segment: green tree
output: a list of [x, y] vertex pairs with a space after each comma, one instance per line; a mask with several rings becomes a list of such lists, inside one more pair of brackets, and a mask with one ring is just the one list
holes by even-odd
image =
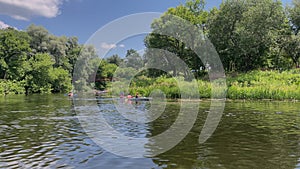
[[120, 66], [122, 64], [123, 60], [124, 59], [120, 58], [117, 54], [115, 54], [111, 56], [106, 59], [108, 63], [114, 64], [118, 66]]
[[271, 46], [274, 44], [280, 32], [285, 25], [285, 21], [286, 17], [282, 5], [281, 1], [265, 0], [226, 0], [222, 2], [219, 11], [213, 10], [213, 14], [210, 15], [208, 26], [209, 32], [209, 37], [216, 48], [227, 71], [247, 71], [267, 66], [267, 55]]
[[67, 57], [66, 56], [67, 47], [66, 45], [68, 40], [67, 37], [63, 36], [61, 37], [57, 37], [52, 35], [51, 37], [50, 35], [50, 40], [48, 46], [48, 51], [53, 57], [55, 61], [54, 67], [63, 67], [64, 69], [69, 70], [71, 69], [71, 64], [70, 66], [69, 61]]
[[92, 46], [83, 46], [81, 50], [76, 62], [73, 72], [73, 83], [76, 91], [85, 91], [90, 90], [94, 88], [94, 84], [97, 73], [97, 71], [101, 62], [100, 58], [98, 56], [94, 47]]
[[[165, 50], [177, 55], [181, 59], [188, 65], [189, 69], [180, 70], [185, 74], [188, 74], [192, 70], [200, 70], [200, 68], [203, 64], [198, 56], [192, 51], [190, 47], [194, 47], [198, 44], [194, 43], [204, 37], [195, 37], [192, 35], [193, 33], [186, 30], [181, 26], [182, 22], [177, 22], [173, 19], [171, 24], [170, 20], [169, 22], [170, 15], [179, 17], [192, 24], [199, 30], [203, 31], [207, 20], [208, 13], [204, 9], [205, 2], [202, 0], [188, 0], [185, 5], [180, 5], [174, 8], [171, 8], [166, 12], [158, 19], [153, 22], [151, 26], [154, 32], [148, 35], [145, 40], [145, 45], [148, 49], [152, 48], [156, 48]], [[186, 34], [181, 36], [189, 37], [192, 42], [194, 46], [187, 47], [184, 43], [175, 37], [166, 36], [155, 32], [163, 32], [168, 30], [172, 32], [173, 28], [180, 30]], [[177, 63], [173, 63], [174, 59], [168, 55], [166, 56], [162, 54], [160, 61], [164, 63], [167, 68], [173, 73], [173, 76], [177, 76], [179, 72], [178, 71]], [[151, 59], [154, 55], [148, 52], [153, 50], [147, 50], [145, 55], [147, 63], [155, 61]], [[164, 72], [158, 71], [159, 74]], [[157, 74], [153, 72], [149, 74]], [[154, 62], [149, 64], [155, 64]], [[156, 56], [156, 60], [158, 59]]]
[[54, 62], [49, 54], [45, 54], [37, 53], [30, 58], [28, 62], [29, 62], [31, 69], [31, 70], [26, 73], [26, 78], [25, 76], [26, 83], [25, 87], [27, 95], [29, 93], [50, 93], [51, 91], [51, 86], [52, 78], [50, 73], [53, 71], [53, 66], [55, 62]]
[[300, 0], [293, 0], [292, 5], [291, 7], [287, 7], [288, 15], [290, 26], [290, 32], [289, 32], [282, 38], [282, 42], [281, 45], [287, 55], [291, 59], [293, 63], [296, 68], [300, 68], [300, 37], [298, 33], [299, 33], [300, 27]]
[[102, 60], [100, 64], [97, 72], [96, 81], [96, 87], [101, 90], [105, 89], [110, 82], [113, 81], [114, 74], [118, 66], [115, 64], [109, 63], [105, 60]]
[[298, 33], [300, 29], [300, 0], [293, 0], [292, 3], [292, 7], [288, 7], [287, 10], [289, 14], [289, 18], [292, 26], [292, 28], [295, 34], [299, 34]]
[[286, 40], [284, 44], [283, 42], [283, 47], [288, 56], [291, 58], [296, 68], [300, 68], [300, 36], [298, 35], [291, 35], [290, 37], [286, 38]]
[[26, 62], [27, 57], [30, 52], [29, 42], [30, 38], [26, 32], [14, 30], [14, 29], [9, 28], [9, 29], [0, 30], [0, 78], [3, 79], [20, 80], [24, 77], [25, 73], [28, 68], [28, 66]]
[[144, 66], [144, 62], [143, 59], [137, 51], [133, 49], [130, 49], [129, 51], [128, 49], [125, 57], [125, 61], [124, 61], [126, 66], [129, 67], [135, 68], [137, 70], [143, 67]]
[[26, 30], [26, 31], [29, 35], [31, 37], [30, 46], [32, 50], [33, 53], [41, 53], [48, 52], [49, 44], [50, 40], [50, 36], [49, 32], [45, 28], [41, 26], [37, 26], [32, 24]]
[[68, 70], [71, 75], [73, 75], [74, 67], [76, 63], [77, 59], [78, 58], [83, 47], [83, 46], [78, 43], [78, 38], [76, 37], [69, 37], [66, 44], [67, 49], [66, 52], [66, 56], [68, 60], [69, 64]]
[[58, 93], [67, 92], [71, 91], [72, 87], [71, 82], [71, 78], [69, 72], [67, 70], [60, 68], [52, 68], [52, 70], [50, 72], [50, 78], [51, 82], [50, 82], [52, 86], [51, 87], [51, 91], [54, 93]]

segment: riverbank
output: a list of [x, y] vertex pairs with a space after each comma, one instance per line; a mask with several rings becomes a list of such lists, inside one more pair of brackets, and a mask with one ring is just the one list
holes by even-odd
[[[238, 74], [237, 73], [227, 74], [226, 81], [227, 85], [226, 96], [227, 99], [238, 100], [265, 100], [263, 99], [272, 100], [300, 100], [300, 70], [294, 69], [295, 70], [283, 71], [282, 72], [276, 71], [254, 71], [246, 73], [242, 73]], [[200, 96], [201, 99], [207, 99], [211, 98], [211, 88], [212, 90], [211, 82], [207, 80], [197, 80], [199, 90], [199, 94], [192, 90], [193, 83], [177, 79], [183, 85], [183, 90], [180, 90], [175, 79], [171, 78], [162, 77], [155, 79], [143, 77], [135, 79], [131, 84], [129, 93], [135, 93], [137, 92], [142, 95], [148, 97], [153, 90], [161, 90], [165, 94], [166, 98], [173, 99], [180, 99], [181, 92], [187, 92], [191, 98]], [[120, 91], [114, 91], [115, 94]]]
[[[254, 71], [246, 73], [230, 73], [226, 75], [227, 90], [219, 89], [226, 92], [226, 98], [232, 100], [286, 100], [293, 101], [300, 100], [300, 69], [295, 69], [293, 70], [278, 72], [280, 71]], [[196, 98], [205, 99], [210, 99], [211, 97], [212, 86], [210, 81], [205, 78], [197, 80], [196, 83], [185, 81], [181, 78], [176, 78], [178, 79], [163, 77], [155, 78], [150, 78], [143, 76], [132, 79], [129, 91], [122, 91], [124, 88], [116, 89], [108, 88], [110, 94], [117, 95], [121, 92], [134, 94], [138, 92], [139, 95], [149, 97], [153, 91], [158, 90], [162, 91], [167, 99], [188, 99], [186, 98], [181, 98], [181, 94], [184, 93], [192, 99]], [[11, 94], [25, 94], [24, 86], [21, 82], [9, 81], [0, 81], [0, 95]], [[194, 84], [198, 84], [198, 93], [193, 89]], [[180, 90], [177, 83], [179, 81], [182, 86], [182, 90]], [[118, 87], [124, 82], [122, 80], [113, 83], [119, 83]]]

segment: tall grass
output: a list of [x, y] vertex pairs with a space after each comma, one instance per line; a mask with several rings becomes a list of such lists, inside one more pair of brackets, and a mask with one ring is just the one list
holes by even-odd
[[241, 74], [235, 77], [231, 77], [227, 78], [228, 88], [228, 93], [227, 97], [231, 99], [273, 99], [277, 100], [292, 99], [300, 100], [300, 70], [293, 70], [289, 71], [280, 72], [276, 71], [254, 71], [246, 74]]
[[[226, 97], [230, 99], [262, 99], [285, 100], [300, 100], [300, 70], [291, 70], [289, 71], [280, 72], [276, 71], [253, 71], [248, 73], [244, 73], [236, 75], [227, 75], [227, 93]], [[147, 78], [143, 77], [143, 78], [134, 79], [129, 88], [129, 93], [134, 94], [137, 92], [141, 95], [145, 96], [149, 96], [153, 90], [159, 89], [165, 94], [167, 98], [173, 98], [171, 99], [181, 98], [183, 95], [188, 96], [191, 98], [198, 98], [199, 95], [201, 99], [202, 98], [212, 98], [212, 85], [214, 84], [209, 81], [205, 80], [199, 80], [191, 82], [185, 81], [181, 78], [172, 78], [162, 77], [155, 79]], [[221, 96], [225, 90], [221, 88], [215, 87], [214, 91]], [[194, 84], [197, 84], [198, 89], [194, 90], [195, 88]], [[121, 81], [116, 83], [122, 83]]]

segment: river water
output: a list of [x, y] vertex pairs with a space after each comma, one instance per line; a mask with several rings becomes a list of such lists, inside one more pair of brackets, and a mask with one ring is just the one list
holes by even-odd
[[[135, 169], [167, 168], [192, 169], [196, 168], [211, 169], [219, 168], [260, 169], [268, 168], [273, 169], [281, 168], [288, 169], [300, 168], [300, 103], [269, 101], [227, 101], [220, 123], [211, 137], [203, 144], [199, 143], [198, 138], [209, 111], [210, 101], [201, 101], [198, 115], [194, 125], [187, 135], [174, 147], [168, 151], [153, 157], [141, 158], [132, 158], [124, 157], [111, 153], [97, 144], [85, 131], [81, 124], [74, 107], [74, 100], [62, 95], [34, 95], [30, 96], [9, 96], [0, 98], [0, 168], [86, 168], [121, 169], [126, 168]], [[166, 103], [165, 110], [162, 115], [153, 122], [141, 123], [136, 124], [121, 116], [114, 105], [119, 104], [112, 100], [100, 101], [92, 98], [84, 103], [95, 102], [100, 112], [104, 113], [104, 117], [113, 127], [116, 131], [123, 133], [129, 137], [142, 138], [152, 137], [167, 130], [174, 122], [180, 111], [181, 104], [175, 101]], [[120, 104], [130, 104], [141, 111], [150, 109], [149, 102], [139, 102], [125, 103]], [[192, 105], [197, 103], [185, 102]], [[105, 134], [109, 136], [110, 132]]]

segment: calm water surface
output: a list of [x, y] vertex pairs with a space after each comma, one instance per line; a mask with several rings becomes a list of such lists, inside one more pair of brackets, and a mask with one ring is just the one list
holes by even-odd
[[[185, 138], [175, 147], [169, 151], [153, 158], [135, 159], [120, 157], [106, 151], [93, 142], [82, 129], [73, 107], [74, 102], [65, 96], [59, 95], [34, 95], [32, 96], [9, 96], [0, 98], [0, 168], [102, 168], [121, 169], [125, 168], [148, 169], [154, 168], [203, 169], [227, 168], [252, 169], [262, 169], [266, 168], [273, 169], [289, 169], [300, 168], [300, 103], [259, 101], [236, 101], [227, 102], [220, 124], [211, 138], [203, 144], [198, 143], [199, 135], [209, 110], [210, 101], [201, 101], [198, 118], [193, 128]], [[180, 104], [176, 102], [167, 103], [166, 109], [162, 115], [153, 122], [145, 124], [134, 124], [119, 115], [111, 101], [103, 101], [98, 101], [99, 111], [106, 111], [105, 118], [118, 131], [133, 137], [150, 137], [163, 132], [174, 122], [180, 109]], [[148, 102], [134, 103], [133, 105], [140, 109], [149, 109]], [[85, 102], [96, 102], [92, 99]]]

